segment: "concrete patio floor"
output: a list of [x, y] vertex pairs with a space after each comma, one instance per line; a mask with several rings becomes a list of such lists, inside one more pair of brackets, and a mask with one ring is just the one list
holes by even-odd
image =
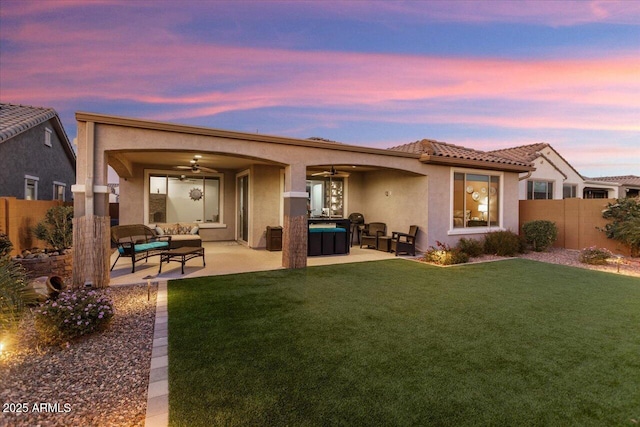
[[[181, 266], [179, 262], [172, 262], [163, 264], [162, 273], [158, 275], [159, 261], [159, 256], [152, 257], [146, 262], [142, 261], [136, 263], [136, 271], [131, 274], [131, 259], [122, 257], [111, 272], [110, 282], [111, 286], [145, 283], [145, 276], [152, 276], [153, 282], [184, 278], [188, 278], [271, 270], [282, 269], [282, 252], [251, 249], [236, 242], [204, 242], [206, 267], [202, 267], [202, 258], [196, 258], [186, 262], [184, 276], [181, 272]], [[394, 258], [396, 254], [383, 252], [372, 249], [361, 249], [357, 246], [353, 246], [349, 255], [343, 255], [308, 257], [307, 266], [314, 266], [369, 261], [388, 259]], [[117, 257], [115, 252], [111, 258], [111, 266]]]

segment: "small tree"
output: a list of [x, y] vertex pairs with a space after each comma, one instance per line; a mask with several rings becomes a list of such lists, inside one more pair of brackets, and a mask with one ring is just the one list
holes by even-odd
[[49, 209], [45, 215], [45, 219], [36, 225], [33, 230], [35, 237], [48, 243], [53, 249], [60, 250], [72, 247], [73, 238], [72, 227], [73, 207], [67, 206], [57, 206]]
[[527, 222], [523, 225], [523, 232], [527, 243], [531, 245], [534, 251], [539, 252], [544, 251], [553, 245], [557, 238], [558, 230], [554, 222], [546, 220], [537, 220], [533, 221]]
[[601, 230], [605, 232], [608, 238], [616, 240], [630, 247], [632, 256], [636, 256], [640, 255], [640, 196], [633, 198], [627, 198], [619, 199], [614, 203], [608, 203], [607, 208], [602, 211], [602, 217], [611, 221]]

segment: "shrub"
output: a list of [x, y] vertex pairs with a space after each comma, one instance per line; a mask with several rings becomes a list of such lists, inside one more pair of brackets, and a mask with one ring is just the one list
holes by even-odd
[[581, 251], [579, 257], [579, 261], [583, 263], [594, 265], [602, 265], [607, 264], [607, 260], [612, 257], [612, 253], [608, 250], [604, 248], [598, 248], [594, 247], [586, 248]]
[[614, 203], [608, 203], [606, 208], [602, 212], [602, 217], [611, 221], [601, 230], [605, 232], [608, 238], [617, 240], [630, 247], [632, 256], [636, 256], [640, 255], [640, 196], [633, 198], [627, 198], [619, 199]]
[[557, 238], [558, 230], [556, 225], [554, 222], [545, 220], [536, 220], [525, 223], [522, 228], [526, 242], [532, 246], [533, 250], [539, 252], [544, 251], [553, 245]]
[[452, 248], [447, 244], [437, 241], [437, 248], [431, 247], [425, 254], [425, 261], [435, 263], [441, 265], [449, 265], [465, 263], [469, 260], [469, 255], [456, 248]]
[[524, 251], [524, 241], [516, 234], [509, 230], [505, 231], [501, 231], [491, 232], [485, 235], [484, 244], [484, 249], [485, 253], [501, 256], [513, 256]]
[[13, 329], [16, 325], [25, 307], [24, 290], [27, 284], [26, 274], [23, 268], [18, 264], [12, 261], [8, 253], [0, 257], [0, 336]]
[[0, 257], [2, 257], [9, 254], [12, 250], [13, 249], [13, 245], [6, 234], [2, 233], [0, 233]]
[[35, 237], [48, 243], [53, 249], [58, 250], [66, 249], [72, 247], [73, 238], [72, 227], [73, 207], [69, 206], [56, 206], [49, 209], [46, 214], [44, 220], [37, 224], [32, 231]]
[[114, 310], [112, 300], [106, 293], [93, 290], [70, 290], [60, 293], [57, 299], [49, 299], [35, 310], [35, 325], [39, 338], [43, 343], [51, 345], [62, 344], [76, 338], [105, 328], [114, 314]]
[[483, 244], [479, 241], [475, 239], [467, 238], [462, 238], [457, 242], [456, 248], [462, 252], [466, 253], [470, 257], [478, 257], [484, 253], [484, 249]]

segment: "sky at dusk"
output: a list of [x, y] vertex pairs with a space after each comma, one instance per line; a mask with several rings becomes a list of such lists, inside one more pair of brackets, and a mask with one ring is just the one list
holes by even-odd
[[319, 137], [356, 145], [384, 148], [429, 138], [483, 151], [547, 141], [584, 176], [640, 174], [640, 0], [604, 1], [236, 1], [225, 1], [1, 0], [0, 5], [0, 102], [55, 107], [71, 140], [76, 136], [75, 112], [84, 111], [240, 131], [302, 138]]

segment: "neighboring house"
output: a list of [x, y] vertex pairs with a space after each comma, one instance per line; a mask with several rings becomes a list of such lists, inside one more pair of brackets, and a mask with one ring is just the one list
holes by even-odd
[[2, 103], [0, 107], [0, 196], [31, 200], [51, 200], [72, 201], [71, 186], [75, 183], [76, 167], [76, 156], [55, 109]]
[[[617, 193], [618, 195], [613, 198], [637, 197], [640, 196], [640, 177], [633, 175], [628, 175], [624, 176], [611, 176], [588, 178], [587, 183], [591, 185], [608, 185], [617, 187]], [[591, 191], [598, 191], [597, 187], [595, 190], [588, 189]]]
[[[78, 164], [93, 164], [93, 176], [88, 176], [85, 168], [80, 169], [74, 186], [76, 217], [95, 215], [107, 217], [109, 190], [107, 183], [107, 169], [110, 165], [119, 176], [119, 224], [169, 222], [198, 222], [203, 241], [236, 241], [253, 248], [266, 247], [266, 226], [283, 226], [283, 267], [294, 268], [306, 266], [308, 213], [330, 217], [345, 217], [354, 212], [363, 214], [367, 222], [386, 222], [388, 236], [393, 231], [408, 231], [411, 224], [420, 226], [416, 246], [423, 251], [440, 241], [454, 245], [462, 236], [477, 237], [494, 230], [518, 230], [518, 177], [533, 170], [530, 163], [436, 141], [424, 140], [389, 149], [377, 149], [314, 139], [299, 139], [222, 130], [90, 113], [78, 112]], [[92, 241], [91, 244], [107, 246], [109, 242]]]
[[520, 162], [528, 163], [535, 167], [534, 171], [521, 174], [519, 188], [519, 200], [582, 198], [617, 198], [619, 186], [606, 182], [592, 180], [584, 177], [575, 169], [548, 143], [537, 143], [523, 146], [491, 151], [488, 153]]

